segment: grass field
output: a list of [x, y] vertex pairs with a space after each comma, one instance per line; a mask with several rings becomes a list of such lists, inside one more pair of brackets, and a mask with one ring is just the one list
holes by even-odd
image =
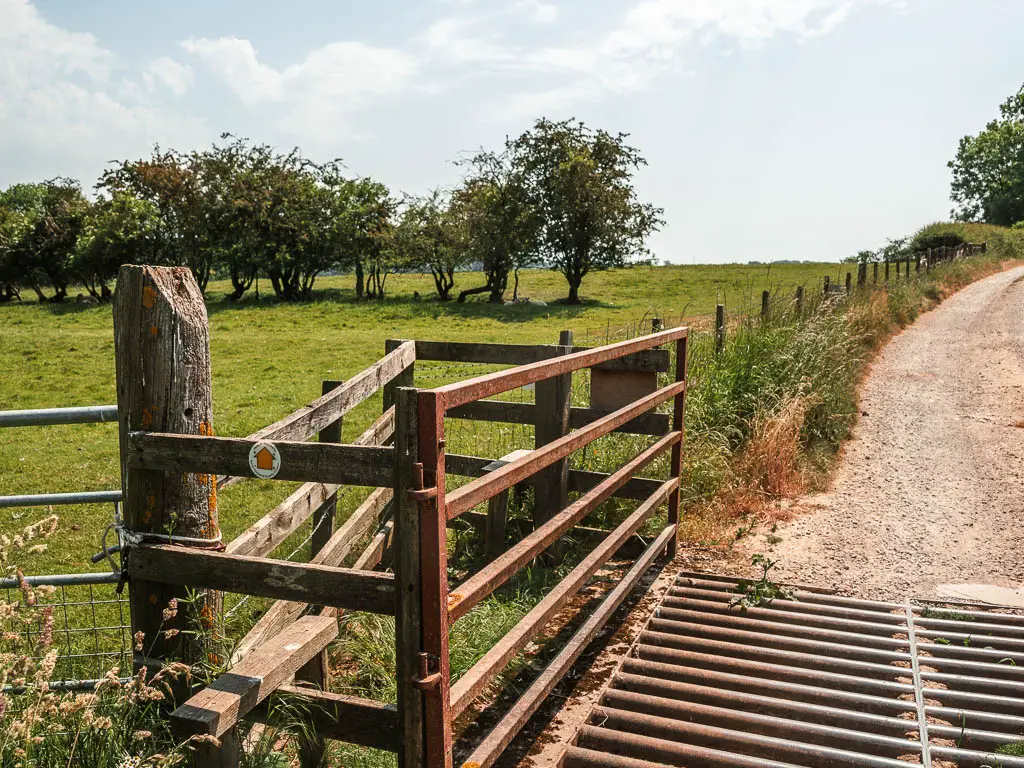
[[[789, 293], [796, 284], [817, 285], [826, 273], [835, 281], [847, 266], [814, 264], [641, 267], [591, 274], [584, 283], [585, 304], [576, 307], [555, 303], [566, 287], [561, 274], [536, 270], [521, 272], [520, 295], [549, 303], [496, 306], [482, 302], [440, 303], [429, 298], [434, 291], [429, 275], [402, 275], [390, 277], [388, 300], [355, 302], [351, 277], [327, 277], [317, 282], [318, 299], [307, 303], [282, 304], [266, 298], [230, 304], [221, 300], [227, 284], [213, 282], [208, 293], [212, 351], [215, 430], [220, 435], [246, 435], [319, 396], [321, 379], [345, 379], [381, 356], [387, 337], [527, 343], [555, 343], [560, 329], [573, 329], [578, 343], [598, 343], [630, 333], [633, 325], [656, 315], [670, 321], [711, 313], [719, 299], [735, 312], [765, 288]], [[110, 306], [26, 304], [0, 306], [0, 410], [114, 403], [112, 319]], [[0, 495], [114, 488], [119, 484], [115, 425], [7, 429], [0, 433]], [[95, 569], [88, 561], [112, 512], [104, 506], [61, 507], [62, 534], [28, 564], [31, 573], [72, 572]], [[232, 537], [268, 511], [292, 489], [292, 483], [247, 483], [222, 493], [221, 521], [225, 536]], [[0, 509], [0, 533], [16, 530], [44, 510]], [[345, 438], [354, 437], [380, 409], [379, 398], [345, 420]], [[422, 366], [416, 385], [431, 385], [457, 375], [451, 366]], [[459, 287], [479, 284], [480, 274], [459, 275]], [[427, 299], [413, 300], [414, 290]]]

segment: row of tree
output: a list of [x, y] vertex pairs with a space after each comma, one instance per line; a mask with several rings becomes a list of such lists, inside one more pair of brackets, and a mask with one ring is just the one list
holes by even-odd
[[418, 270], [432, 274], [439, 299], [450, 299], [458, 273], [471, 264], [481, 264], [485, 283], [460, 291], [459, 300], [480, 292], [499, 303], [520, 268], [542, 266], [560, 270], [568, 282], [568, 302], [578, 302], [581, 283], [590, 271], [627, 265], [645, 253], [645, 238], [662, 224], [661, 210], [637, 200], [632, 174], [646, 162], [636, 149], [626, 144], [626, 135], [593, 130], [576, 120], [557, 122], [541, 119], [529, 130], [497, 151], [480, 151], [457, 163], [466, 171], [459, 187], [418, 197], [398, 197], [377, 180], [347, 176], [340, 162], [315, 163], [296, 149], [288, 153], [228, 135], [208, 149], [186, 153], [156, 148], [149, 158], [119, 162], [102, 174], [91, 201], [74, 179], [61, 178], [34, 184], [17, 184], [0, 193], [0, 301], [18, 299], [23, 288], [32, 289], [42, 301], [63, 301], [72, 284], [82, 284], [96, 299], [108, 299], [119, 265], [132, 262], [189, 266], [202, 290], [217, 276], [231, 281], [230, 299], [240, 299], [260, 275], [269, 280], [278, 298], [292, 300], [310, 296], [318, 276], [329, 270], [354, 273], [357, 297], [384, 297], [389, 274]]

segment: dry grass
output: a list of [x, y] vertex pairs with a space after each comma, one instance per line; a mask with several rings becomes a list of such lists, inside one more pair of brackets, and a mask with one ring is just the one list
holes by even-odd
[[815, 394], [800, 394], [786, 400], [774, 414], [761, 413], [755, 417], [750, 438], [744, 446], [737, 459], [736, 468], [745, 485], [768, 497], [786, 497], [802, 493], [807, 487], [806, 475], [803, 468], [801, 436], [807, 413], [819, 400]]

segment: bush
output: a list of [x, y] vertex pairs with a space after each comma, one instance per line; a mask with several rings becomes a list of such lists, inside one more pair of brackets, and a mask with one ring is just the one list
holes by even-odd
[[958, 226], [951, 224], [931, 224], [921, 229], [914, 237], [911, 242], [910, 249], [914, 252], [920, 252], [942, 247], [956, 247], [967, 242]]

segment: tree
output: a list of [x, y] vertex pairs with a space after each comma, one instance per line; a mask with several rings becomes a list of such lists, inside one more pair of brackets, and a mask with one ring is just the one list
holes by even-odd
[[120, 266], [126, 263], [156, 263], [160, 246], [159, 233], [159, 212], [153, 203], [138, 198], [127, 192], [118, 192], [109, 199], [100, 199], [86, 216], [76, 244], [73, 264], [75, 276], [81, 280], [93, 298], [108, 300], [113, 294], [108, 284], [115, 280]]
[[458, 210], [452, 208], [439, 189], [424, 197], [407, 199], [396, 229], [396, 237], [407, 254], [409, 265], [428, 270], [432, 276], [438, 296], [441, 301], [447, 301], [455, 284], [455, 272], [467, 263], [469, 252], [465, 239], [464, 222]]
[[210, 247], [206, 202], [195, 154], [187, 155], [172, 150], [162, 151], [157, 146], [150, 158], [122, 162], [104, 173], [97, 186], [111, 194], [129, 192], [139, 199], [153, 203], [159, 214], [159, 246], [157, 263], [189, 266], [201, 291], [205, 292], [215, 266], [216, 252]]
[[[348, 179], [339, 185], [339, 194], [344, 195], [345, 205], [340, 207], [338, 215], [338, 240], [342, 249], [340, 266], [353, 268], [356, 276], [356, 296], [361, 299], [365, 294], [371, 297], [383, 298], [384, 283], [391, 269], [390, 261], [394, 252], [387, 250], [394, 245], [390, 242], [393, 215], [396, 209], [396, 204], [386, 185], [369, 178]], [[367, 268], [369, 272], [369, 280], [364, 283]]]
[[662, 225], [662, 209], [638, 201], [633, 184], [633, 173], [647, 163], [638, 150], [626, 144], [627, 134], [610, 134], [602, 130], [592, 130], [578, 120], [554, 122], [543, 118], [508, 146], [525, 180], [529, 196], [541, 219], [541, 256], [546, 264], [562, 272], [569, 285], [568, 303], [579, 303], [579, 286], [590, 271], [625, 266], [634, 258], [646, 253], [645, 239]]
[[[64, 301], [72, 276], [72, 260], [76, 242], [89, 206], [76, 180], [59, 177], [42, 183], [14, 185], [3, 194], [0, 205], [4, 210], [0, 247], [3, 251], [3, 271], [12, 288], [5, 290], [5, 295], [13, 298], [16, 283], [28, 284], [42, 301]], [[53, 297], [47, 297], [42, 288], [47, 282], [53, 287]]]
[[500, 153], [481, 151], [462, 163], [470, 169], [462, 185], [453, 194], [449, 209], [461, 235], [468, 260], [480, 260], [485, 276], [485, 285], [459, 292], [458, 301], [463, 302], [468, 296], [488, 292], [491, 303], [501, 303], [510, 272], [535, 263], [540, 223], [537, 210], [530, 199], [523, 174], [513, 163], [513, 156], [507, 149]]
[[951, 197], [956, 205], [952, 215], [958, 220], [969, 221], [981, 220], [990, 224], [1009, 226], [1024, 219], [1024, 85], [1020, 90], [1000, 105], [1000, 118], [992, 121], [976, 136], [965, 136], [960, 141], [956, 157], [948, 165], [952, 170], [953, 176]]

